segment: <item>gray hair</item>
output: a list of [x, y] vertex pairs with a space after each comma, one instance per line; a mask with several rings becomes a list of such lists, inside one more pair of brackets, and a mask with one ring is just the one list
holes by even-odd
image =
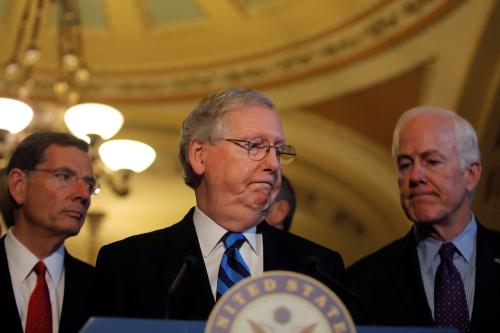
[[449, 119], [452, 121], [455, 139], [458, 144], [461, 162], [461, 167], [464, 168], [472, 162], [480, 162], [480, 152], [476, 133], [472, 125], [465, 119], [456, 113], [452, 111], [429, 106], [420, 106], [411, 109], [403, 113], [396, 124], [393, 135], [392, 150], [392, 156], [396, 159], [399, 146], [399, 138], [400, 130], [411, 120], [422, 114], [428, 114], [439, 115]]
[[179, 148], [179, 158], [184, 174], [184, 182], [194, 189], [201, 183], [201, 177], [194, 172], [190, 164], [189, 157], [189, 144], [194, 138], [204, 142], [214, 143], [221, 138], [227, 133], [228, 129], [226, 125], [223, 121], [224, 114], [230, 111], [244, 107], [261, 106], [274, 110], [274, 103], [266, 96], [254, 90], [242, 88], [229, 88], [225, 90], [205, 98], [192, 110], [184, 120], [182, 124]]

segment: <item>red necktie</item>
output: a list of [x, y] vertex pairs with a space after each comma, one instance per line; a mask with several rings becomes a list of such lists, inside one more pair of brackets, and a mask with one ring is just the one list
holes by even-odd
[[37, 280], [36, 285], [30, 297], [29, 302], [27, 316], [25, 333], [52, 333], [52, 318], [50, 298], [48, 287], [45, 279], [46, 265], [40, 260], [33, 269], [37, 275]]

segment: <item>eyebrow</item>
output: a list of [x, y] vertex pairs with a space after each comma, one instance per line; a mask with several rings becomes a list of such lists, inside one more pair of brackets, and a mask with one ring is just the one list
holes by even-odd
[[[435, 149], [431, 149], [415, 154], [418, 156], [424, 158], [426, 158], [430, 156], [435, 154], [440, 156], [440, 157], [444, 158], [444, 155], [439, 151]], [[401, 159], [407, 158], [412, 159], [412, 155], [410, 154], [401, 154], [397, 155], [397, 157], [398, 162]]]
[[437, 155], [444, 158], [444, 156], [440, 151], [433, 149], [432, 150], [428, 150], [423, 152], [424, 153], [419, 154], [421, 157], [426, 158], [430, 156], [431, 155]]
[[[77, 176], [78, 176], [78, 173], [76, 171], [69, 167], [65, 166], [60, 166], [62, 167], [57, 167], [53, 168], [53, 170], [58, 171], [64, 171], [69, 172]], [[97, 177], [94, 174], [93, 176], [89, 175], [85, 175], [81, 177], [80, 178], [87, 180], [97, 181]]]

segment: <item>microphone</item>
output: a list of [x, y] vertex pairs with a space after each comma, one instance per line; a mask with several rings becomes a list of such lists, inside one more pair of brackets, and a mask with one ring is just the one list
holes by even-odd
[[171, 312], [173, 297], [174, 294], [176, 294], [183, 279], [184, 280], [189, 270], [194, 268], [198, 266], [198, 260], [195, 256], [191, 255], [186, 255], [182, 261], [182, 265], [173, 282], [168, 290], [165, 302], [165, 310], [163, 318], [168, 320], [171, 316]]
[[[338, 294], [345, 296], [343, 300], [346, 304], [346, 307], [350, 302], [350, 311], [353, 318], [357, 324], [372, 324], [372, 317], [370, 313], [369, 308], [365, 301], [347, 287], [341, 283], [337, 281], [324, 272], [320, 265], [320, 259], [314, 255], [311, 255], [305, 258], [305, 267], [311, 272], [316, 274], [329, 283]], [[354, 305], [349, 300], [354, 301], [358, 306], [354, 312], [352, 306]]]

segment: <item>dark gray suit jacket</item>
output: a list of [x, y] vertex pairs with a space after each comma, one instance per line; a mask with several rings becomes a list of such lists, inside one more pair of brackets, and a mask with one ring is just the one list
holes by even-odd
[[[199, 264], [189, 271], [174, 298], [170, 318], [197, 320], [206, 320], [215, 303], [192, 218], [194, 208], [181, 221], [170, 227], [149, 233], [130, 237], [101, 248], [97, 259], [95, 284], [93, 289], [94, 301], [94, 314], [102, 316], [114, 316], [148, 318], [163, 318], [165, 311], [166, 295], [182, 265], [182, 260], [187, 254], [196, 257]], [[265, 223], [261, 223], [256, 231], [262, 233], [264, 250], [264, 271], [275, 270], [287, 270], [307, 274], [329, 284], [325, 279], [310, 272], [305, 263], [306, 257], [313, 255], [320, 260], [322, 270], [332, 278], [338, 278], [344, 271], [343, 263], [339, 254], [295, 235], [274, 228]]]
[[[435, 326], [425, 293], [420, 271], [415, 237], [412, 229], [406, 236], [386, 246], [372, 254], [362, 259], [347, 269], [346, 276], [346, 282], [354, 291], [368, 303], [374, 322], [379, 325], [410, 326]], [[475, 291], [471, 323], [471, 332], [486, 332], [493, 328], [500, 328], [500, 233], [485, 228], [478, 224], [477, 237]]]
[[[61, 316], [59, 326], [59, 333], [69, 333], [78, 332], [89, 317], [89, 293], [92, 281], [94, 268], [91, 266], [73, 257], [66, 250], [64, 259], [65, 275], [65, 286]], [[23, 333], [21, 320], [18, 312], [10, 277], [4, 242], [5, 236], [0, 239], [0, 330], [11, 333]]]

